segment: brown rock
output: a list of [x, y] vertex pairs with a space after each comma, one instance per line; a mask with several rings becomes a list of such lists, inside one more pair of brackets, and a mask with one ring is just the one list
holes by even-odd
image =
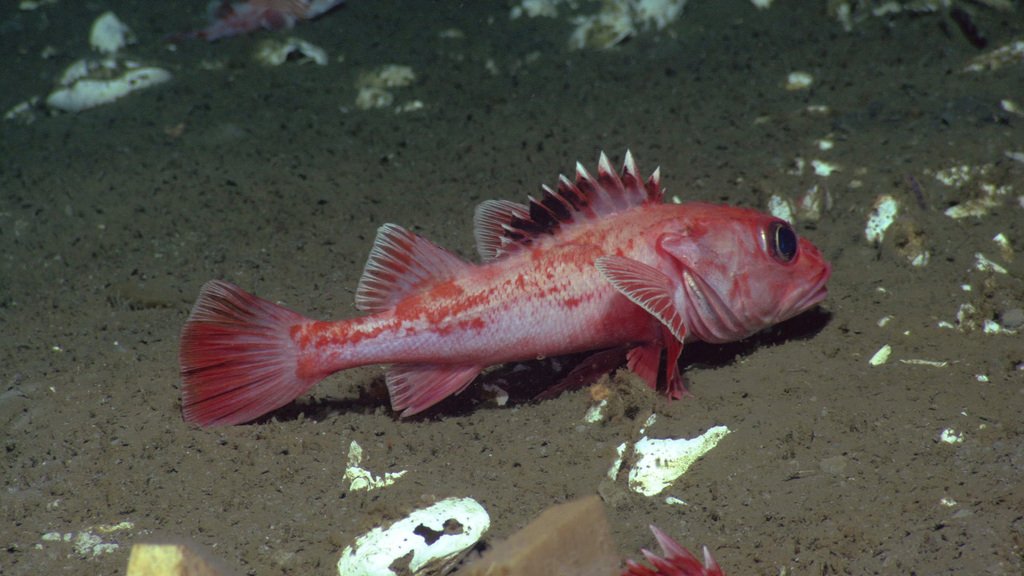
[[597, 496], [589, 497], [549, 508], [527, 526], [486, 553], [483, 557], [454, 576], [615, 576], [618, 572], [618, 561], [601, 499]]

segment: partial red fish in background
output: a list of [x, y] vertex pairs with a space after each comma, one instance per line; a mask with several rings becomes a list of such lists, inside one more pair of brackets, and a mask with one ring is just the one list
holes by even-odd
[[209, 11], [212, 24], [205, 29], [186, 31], [171, 35], [164, 40], [168, 43], [176, 43], [187, 39], [200, 38], [211, 42], [221, 38], [247, 33], [261, 28], [273, 31], [291, 29], [297, 21], [314, 19], [338, 5], [344, 0], [250, 0], [242, 3], [232, 3], [225, 1], [215, 1], [210, 4]]
[[239, 424], [286, 405], [333, 372], [369, 364], [391, 364], [386, 377], [393, 409], [411, 416], [466, 388], [484, 368], [494, 364], [589, 351], [606, 364], [609, 351], [621, 353], [632, 371], [676, 400], [685, 394], [677, 361], [686, 341], [721, 343], [742, 339], [815, 306], [826, 297], [831, 268], [814, 245], [798, 237], [789, 223], [756, 210], [703, 203], [663, 204], [659, 170], [643, 182], [628, 151], [621, 177], [615, 173], [602, 153], [595, 178], [577, 163], [575, 183], [562, 175], [556, 190], [544, 187], [542, 197], [524, 204], [492, 199], [479, 205], [474, 218], [476, 243], [484, 264], [473, 264], [394, 224], [381, 226], [356, 292], [356, 306], [369, 315], [336, 322], [314, 321], [220, 280], [206, 283], [182, 332], [180, 352], [184, 420], [204, 426]]
[[652, 524], [650, 528], [663, 551], [661, 557], [646, 549], [641, 550], [643, 554], [652, 567], [645, 566], [632, 560], [627, 560], [627, 568], [620, 576], [726, 576], [711, 555], [707, 547], [703, 547], [703, 564], [687, 550]]

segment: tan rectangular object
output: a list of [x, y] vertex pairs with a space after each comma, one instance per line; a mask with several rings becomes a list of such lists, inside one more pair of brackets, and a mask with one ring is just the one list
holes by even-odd
[[132, 548], [128, 563], [127, 576], [221, 576], [220, 572], [212, 568], [200, 557], [190, 550], [187, 546], [178, 544], [135, 544]]
[[612, 576], [618, 575], [618, 559], [601, 499], [597, 495], [548, 508], [537, 518], [521, 530], [489, 551], [481, 559], [455, 574], [461, 576]]

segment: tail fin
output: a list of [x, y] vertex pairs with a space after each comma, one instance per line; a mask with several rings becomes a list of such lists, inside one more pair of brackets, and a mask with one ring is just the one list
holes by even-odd
[[239, 424], [256, 418], [288, 403], [309, 390], [325, 375], [300, 369], [301, 352], [291, 337], [292, 328], [313, 321], [308, 318], [250, 294], [231, 284], [215, 280], [204, 285], [194, 309], [183, 329], [180, 344], [182, 411], [185, 420], [203, 427]]

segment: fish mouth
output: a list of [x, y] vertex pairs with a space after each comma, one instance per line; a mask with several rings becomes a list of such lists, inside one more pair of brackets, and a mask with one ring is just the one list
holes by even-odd
[[823, 301], [827, 296], [828, 290], [826, 285], [831, 276], [831, 265], [825, 262], [823, 268], [812, 281], [807, 289], [792, 294], [796, 297], [788, 307], [787, 319], [797, 315], [809, 309]]

